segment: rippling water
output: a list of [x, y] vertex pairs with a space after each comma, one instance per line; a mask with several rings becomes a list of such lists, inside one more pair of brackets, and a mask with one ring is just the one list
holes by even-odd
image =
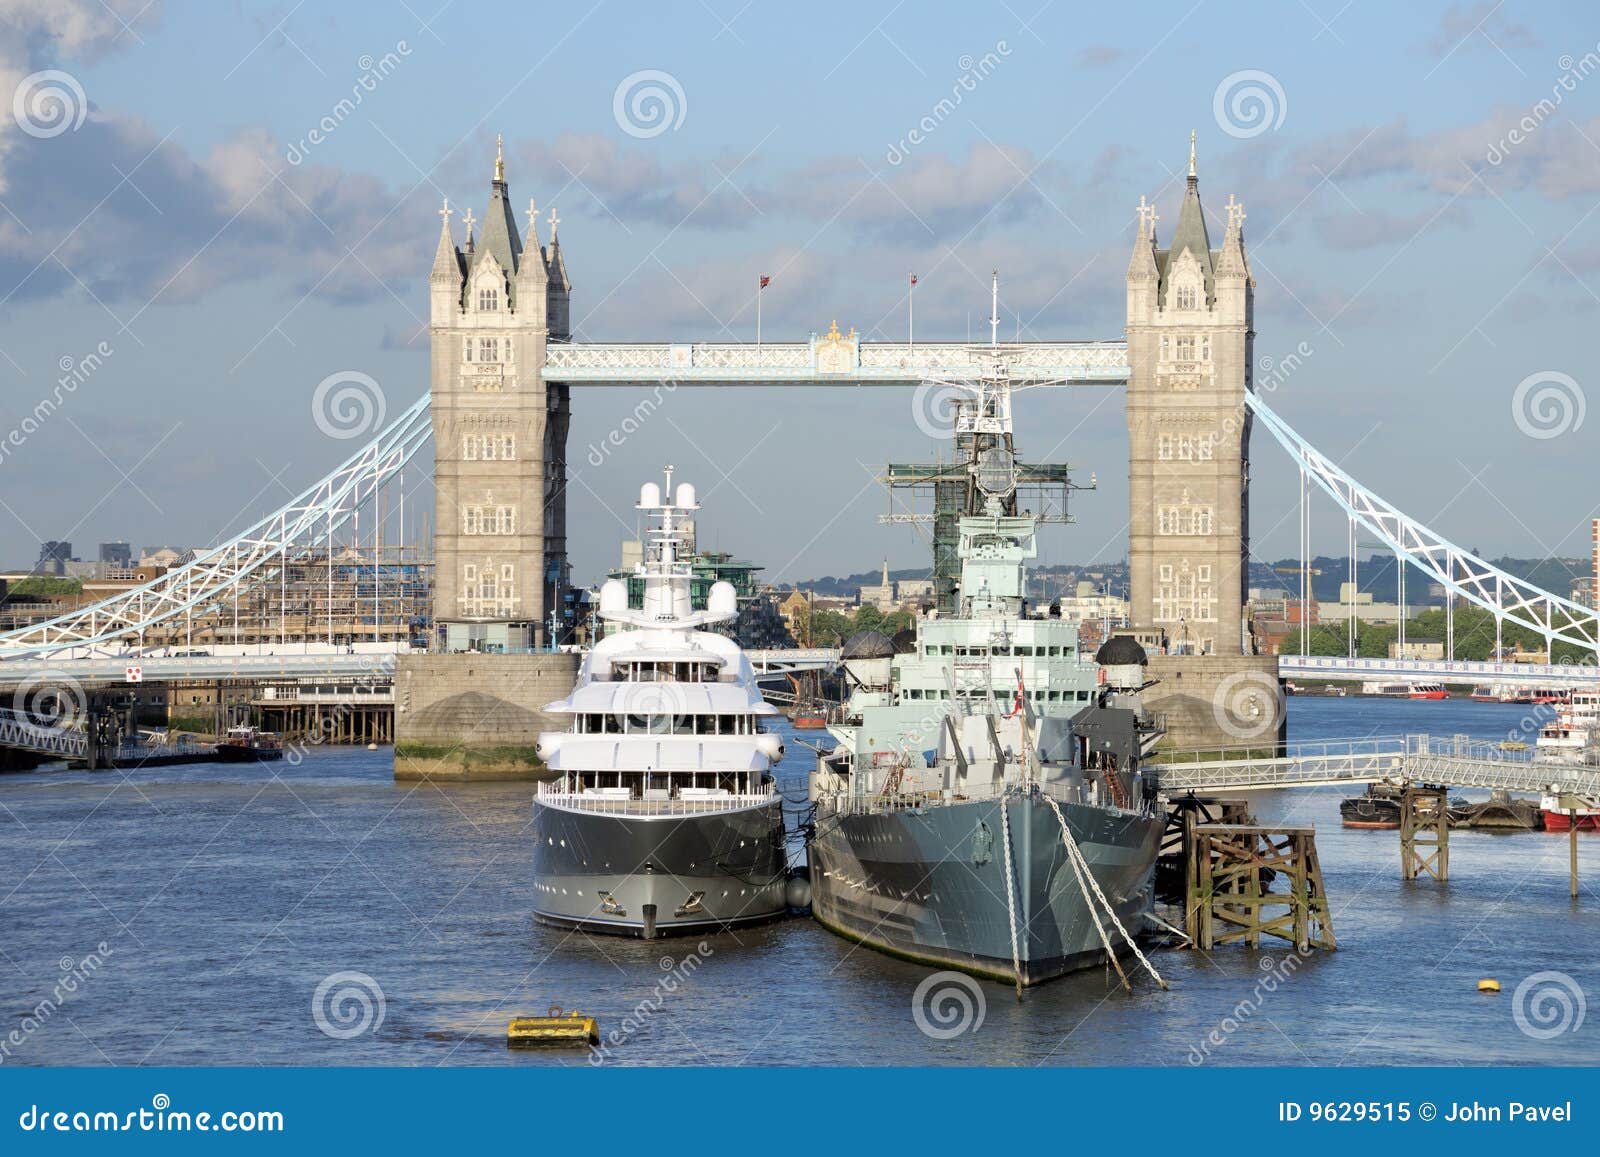
[[[1187, 1064], [1206, 1058], [1222, 1064], [1600, 1063], [1600, 1024], [1541, 1038], [1517, 1027], [1515, 989], [1541, 971], [1571, 978], [1537, 980], [1524, 995], [1530, 1028], [1560, 1027], [1562, 1000], [1600, 984], [1600, 836], [1582, 838], [1583, 897], [1568, 899], [1565, 835], [1453, 833], [1450, 884], [1400, 881], [1397, 833], [1342, 830], [1335, 789], [1258, 794], [1253, 805], [1261, 819], [1315, 824], [1340, 950], [1285, 966], [1285, 951], [1155, 952], [1172, 992], [1142, 984], [1128, 997], [1099, 969], [1031, 990], [1020, 1004], [1004, 985], [981, 984], [982, 1022], [947, 1040], [919, 1029], [912, 998], [929, 970], [852, 946], [803, 919], [695, 942], [603, 939], [541, 927], [529, 918], [529, 784], [425, 786], [392, 782], [389, 751], [316, 751], [301, 767], [200, 765], [126, 773], [46, 771], [0, 776], [0, 1058], [5, 1064], [590, 1064], [587, 1052], [507, 1052], [503, 1033], [510, 1017], [574, 1005], [626, 1035], [609, 1064]], [[1517, 729], [1528, 709], [1466, 702], [1422, 703], [1352, 699], [1291, 699], [1291, 731], [1298, 740], [1424, 731], [1500, 738]], [[56, 993], [64, 961], [74, 968], [103, 941], [110, 951], [91, 976]], [[808, 752], [791, 742], [783, 779], [801, 795]], [[1475, 992], [1480, 977], [1502, 980], [1497, 998]], [[312, 1000], [320, 984], [327, 993], [320, 1028]]]

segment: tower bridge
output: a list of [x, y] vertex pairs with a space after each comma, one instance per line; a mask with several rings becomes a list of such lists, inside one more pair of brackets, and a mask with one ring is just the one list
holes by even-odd
[[[1535, 587], [1456, 546], [1357, 482], [1288, 425], [1253, 387], [1254, 285], [1244, 238], [1245, 208], [1230, 196], [1220, 245], [1212, 248], [1191, 144], [1189, 169], [1171, 241], [1159, 244], [1157, 209], [1142, 198], [1126, 278], [1126, 321], [1123, 336], [1099, 341], [872, 343], [834, 324], [824, 333], [775, 343], [574, 341], [570, 328], [572, 285], [553, 210], [544, 244], [531, 201], [524, 230], [514, 214], [503, 159], [498, 158], [481, 227], [469, 210], [459, 236], [446, 203], [429, 278], [432, 389], [338, 468], [246, 531], [151, 582], [88, 607], [0, 636], [0, 673], [19, 660], [142, 652], [142, 633], [277, 579], [288, 561], [331, 539], [432, 437], [436, 499], [433, 630], [427, 664], [400, 655], [396, 678], [408, 681], [400, 700], [436, 726], [424, 738], [449, 739], [465, 713], [499, 720], [491, 736], [478, 729], [469, 742], [531, 742], [546, 689], [565, 679], [572, 656], [551, 655], [551, 616], [568, 582], [566, 448], [573, 389], [670, 385], [723, 387], [911, 386], [926, 382], [973, 380], [1001, 364], [1015, 385], [1055, 388], [1122, 386], [1129, 434], [1131, 608], [1134, 625], [1178, 653], [1152, 655], [1160, 709], [1188, 741], [1211, 746], [1219, 731], [1272, 746], [1282, 739], [1278, 659], [1253, 653], [1244, 611], [1249, 538], [1249, 454], [1257, 423], [1292, 457], [1307, 488], [1324, 491], [1350, 519], [1459, 600], [1487, 609], [1496, 617], [1600, 658], [1600, 623], [1594, 610]], [[1242, 685], [1247, 693], [1236, 703], [1219, 692]]]

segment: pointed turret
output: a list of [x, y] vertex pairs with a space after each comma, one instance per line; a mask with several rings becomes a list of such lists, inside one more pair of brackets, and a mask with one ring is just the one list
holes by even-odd
[[[1185, 192], [1171, 246], [1168, 252], [1164, 272], [1170, 274], [1184, 253], [1191, 253], [1203, 276], [1205, 304], [1212, 300], [1214, 289], [1214, 270], [1206, 224], [1198, 190], [1194, 137], [1192, 131], [1189, 168]], [[1163, 285], [1164, 304], [1169, 308], [1173, 305]]]
[[440, 212], [442, 223], [435, 258], [429, 277], [431, 310], [434, 323], [442, 323], [460, 311], [465, 274], [465, 265], [462, 253], [454, 244], [450, 223], [451, 212], [447, 198]]
[[541, 326], [548, 326], [548, 275], [537, 229], [537, 212], [535, 199], [530, 198], [527, 209], [527, 232], [514, 283], [514, 308], [525, 315], [529, 322]]
[[508, 278], [515, 276], [523, 248], [509, 200], [508, 187], [504, 175], [503, 145], [497, 139], [497, 154], [494, 179], [491, 184], [491, 195], [484, 217], [482, 231], [473, 250], [473, 267], [486, 254], [492, 254]]
[[571, 284], [567, 274], [558, 234], [559, 218], [553, 206], [549, 214], [550, 240], [546, 256], [546, 263], [548, 279], [548, 327], [551, 338], [558, 340], [570, 340], [570, 294]]

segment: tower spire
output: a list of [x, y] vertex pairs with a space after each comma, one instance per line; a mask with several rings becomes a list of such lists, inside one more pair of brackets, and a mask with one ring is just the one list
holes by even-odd
[[1194, 130], [1191, 131], [1188, 177], [1188, 181], [1192, 184], [1197, 181], [1196, 154], [1196, 134]]
[[503, 139], [502, 135], [497, 133], [497, 153], [494, 178], [495, 182], [504, 184], [505, 179], [503, 153]]

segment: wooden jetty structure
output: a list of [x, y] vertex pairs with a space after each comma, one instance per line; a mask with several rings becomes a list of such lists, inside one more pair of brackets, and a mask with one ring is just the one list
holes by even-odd
[[1302, 951], [1337, 948], [1329, 905], [1316, 851], [1314, 827], [1307, 825], [1262, 825], [1254, 822], [1245, 799], [1187, 796], [1172, 800], [1162, 850], [1164, 896], [1183, 902], [1183, 930], [1193, 946], [1206, 950], [1234, 942], [1258, 949], [1267, 937], [1286, 940]]

